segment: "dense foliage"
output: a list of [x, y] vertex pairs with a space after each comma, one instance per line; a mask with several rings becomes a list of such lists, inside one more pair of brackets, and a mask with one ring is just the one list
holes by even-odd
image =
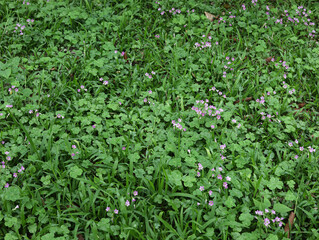
[[319, 239], [319, 217], [318, 212], [319, 144], [319, 49], [317, 32], [319, 3], [314, 0], [295, 1], [237, 0], [196, 1], [92, 0], [0, 0], [0, 182], [0, 238], [5, 240], [24, 239], [239, 239]]

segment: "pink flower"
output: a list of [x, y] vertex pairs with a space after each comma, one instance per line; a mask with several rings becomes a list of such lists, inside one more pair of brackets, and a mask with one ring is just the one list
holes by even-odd
[[214, 205], [213, 201], [209, 201], [209, 205], [212, 206]]
[[17, 173], [13, 173], [13, 177], [16, 178], [17, 177]]
[[72, 145], [72, 148], [75, 149], [76, 149], [76, 145]]
[[125, 204], [127, 207], [130, 206], [130, 203], [127, 199], [125, 203]]
[[138, 191], [134, 191], [133, 194], [135, 196], [139, 195], [138, 194]]
[[110, 209], [110, 207], [106, 207], [108, 208], [104, 209], [108, 212]]
[[267, 228], [270, 223], [270, 220], [267, 218], [264, 219], [264, 224]]
[[91, 126], [94, 128], [96, 128], [96, 126], [94, 125]]
[[202, 164], [200, 163], [198, 163], [198, 170], [202, 170], [203, 168]]
[[212, 190], [210, 190], [209, 193], [210, 197], [212, 194]]
[[226, 190], [228, 187], [228, 186], [227, 182], [224, 182], [223, 185]]
[[114, 211], [115, 214], [118, 214], [118, 210], [116, 208]]
[[216, 177], [221, 180], [222, 180], [222, 175], [220, 174]]
[[200, 186], [199, 190], [202, 191], [204, 191], [204, 186]]
[[5, 188], [8, 188], [9, 187], [9, 183], [6, 183], [5, 186]]

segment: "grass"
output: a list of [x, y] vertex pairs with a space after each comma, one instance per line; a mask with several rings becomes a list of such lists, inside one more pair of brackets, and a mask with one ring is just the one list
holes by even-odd
[[319, 5], [316, 1], [199, 1], [147, 1], [129, 0], [29, 1], [0, 1], [0, 156], [2, 164], [0, 170], [0, 238], [5, 240], [22, 239], [240, 239], [319, 239], [318, 197], [319, 89], [318, 83], [319, 53], [317, 26]]

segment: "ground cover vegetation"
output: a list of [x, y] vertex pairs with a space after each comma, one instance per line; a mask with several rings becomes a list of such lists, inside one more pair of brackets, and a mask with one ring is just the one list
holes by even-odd
[[319, 188], [318, 146], [319, 128], [319, 88], [318, 84], [319, 52], [317, 27], [319, 6], [317, 1], [216, 0], [188, 1], [166, 0], [161, 1], [123, 0], [72, 0], [0, 0], [0, 10], [0, 238], [8, 240], [21, 239], [202, 239], [319, 239], [319, 219], [318, 210]]

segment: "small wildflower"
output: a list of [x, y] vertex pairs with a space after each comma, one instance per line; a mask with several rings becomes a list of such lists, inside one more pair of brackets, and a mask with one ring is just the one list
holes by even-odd
[[202, 191], [204, 191], [204, 186], [200, 186], [199, 190]]
[[139, 195], [138, 194], [138, 191], [134, 191], [133, 194], [135, 196]]
[[212, 190], [210, 190], [209, 193], [210, 197], [212, 194]]
[[228, 175], [226, 178], [227, 181], [231, 181], [231, 179]]
[[108, 208], [104, 209], [108, 212], [110, 209], [110, 207], [106, 207]]
[[198, 163], [198, 170], [202, 170], [203, 168], [202, 164], [200, 163]]
[[264, 219], [264, 224], [267, 228], [270, 223], [270, 220], [267, 218]]
[[209, 201], [209, 205], [212, 206], [214, 205], [213, 201]]
[[125, 204], [127, 207], [130, 206], [130, 203], [127, 199], [125, 203]]
[[118, 210], [116, 208], [114, 211], [115, 214], [118, 214]]
[[127, 149], [126, 148], [125, 146], [123, 147], [122, 148], [123, 151]]
[[228, 188], [228, 184], [229, 183], [225, 182], [224, 181], [223, 186], [226, 190]]

